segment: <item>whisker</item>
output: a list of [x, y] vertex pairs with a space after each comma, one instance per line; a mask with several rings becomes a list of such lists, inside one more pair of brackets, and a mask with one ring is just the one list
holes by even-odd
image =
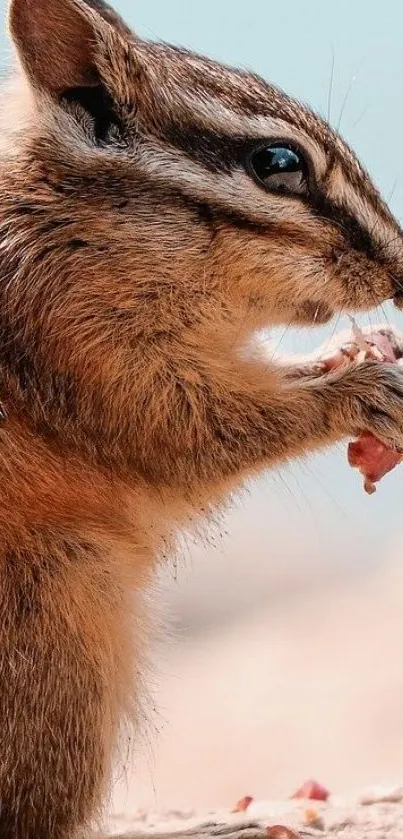
[[381, 303], [380, 306], [384, 318], [387, 324], [390, 325], [389, 319], [383, 303]]
[[271, 358], [270, 360], [272, 361], [277, 353], [291, 325], [290, 321], [285, 327], [281, 335], [277, 344], [272, 351]]
[[345, 95], [343, 99], [338, 120], [336, 127], [337, 132], [339, 132], [343, 115], [352, 89], [354, 84], [356, 80], [356, 76], [353, 76], [351, 80]]
[[[310, 514], [314, 523], [317, 519], [314, 510], [313, 506], [307, 494], [303, 490], [303, 486], [296, 473], [292, 468], [292, 476], [294, 481], [295, 481], [299, 496], [301, 498], [304, 500], [306, 507]], [[300, 465], [303, 459], [298, 459]]]
[[352, 130], [355, 129], [362, 120], [368, 111], [369, 109], [369, 105], [367, 105], [363, 110], [357, 119], [353, 124], [352, 126]]
[[331, 122], [331, 114], [332, 100], [334, 79], [335, 61], [335, 56], [334, 47], [332, 44], [332, 59], [330, 79], [328, 95], [327, 106], [327, 120], [330, 125]]
[[[278, 470], [274, 472], [272, 477], [276, 480], [279, 479], [285, 489], [287, 494], [292, 500], [299, 513], [303, 514], [304, 512], [300, 504], [296, 495], [291, 488], [282, 471]], [[301, 492], [301, 496], [306, 503], [306, 499]], [[298, 487], [296, 488], [300, 490], [302, 488]], [[310, 509], [309, 506], [308, 504], [308, 509]]]
[[347, 509], [342, 506], [335, 497], [331, 494], [327, 488], [323, 479], [319, 477], [316, 466], [315, 470], [310, 467], [307, 461], [300, 461], [304, 468], [304, 470], [308, 475], [314, 479], [319, 486], [322, 492], [326, 497], [330, 503], [336, 507], [343, 517], [348, 518], [349, 516]]
[[318, 316], [320, 308], [320, 305], [319, 302], [316, 308], [313, 320], [313, 321], [315, 325], [318, 317]]
[[325, 353], [327, 351], [335, 335], [338, 326], [340, 321], [341, 313], [338, 313], [337, 317], [336, 317], [334, 326], [326, 342], [325, 341], [324, 349]]
[[400, 177], [401, 175], [397, 176], [396, 176], [389, 194], [388, 195], [386, 200], [388, 204], [389, 204], [392, 199], [393, 196]]
[[372, 324], [370, 311], [368, 309], [367, 315], [369, 331], [372, 332], [373, 330], [373, 324]]
[[392, 244], [396, 241], [401, 240], [403, 241], [403, 233], [397, 233], [396, 235], [387, 240], [384, 246], [385, 247], [387, 247]]

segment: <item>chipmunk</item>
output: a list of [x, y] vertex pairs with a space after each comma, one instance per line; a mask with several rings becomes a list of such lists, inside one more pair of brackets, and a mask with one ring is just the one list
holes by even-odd
[[190, 518], [206, 515], [243, 481], [269, 467], [367, 429], [389, 443], [403, 445], [403, 372], [396, 366], [368, 362], [321, 377], [306, 376], [263, 359], [249, 349], [251, 337], [265, 325], [325, 323], [337, 312], [366, 310], [391, 297], [401, 304], [403, 283], [403, 242], [400, 228], [351, 150], [322, 119], [255, 75], [231, 69], [179, 48], [140, 40], [104, 0], [10, 0], [9, 26], [18, 61], [17, 73], [3, 90], [0, 111], [0, 393], [8, 418], [0, 427], [0, 836], [4, 839], [75, 839], [85, 835], [102, 803], [123, 717], [136, 715], [147, 615], [141, 599], [164, 548]]

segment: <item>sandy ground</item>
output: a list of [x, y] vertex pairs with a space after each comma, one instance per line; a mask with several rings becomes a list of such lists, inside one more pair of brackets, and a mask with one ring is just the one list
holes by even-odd
[[385, 788], [367, 792], [352, 800], [332, 799], [325, 804], [313, 802], [291, 801], [253, 802], [246, 813], [241, 815], [225, 811], [202, 817], [196, 815], [188, 816], [179, 813], [160, 816], [146, 813], [131, 821], [124, 817], [116, 818], [115, 823], [110, 825], [111, 835], [127, 839], [140, 839], [144, 837], [152, 839], [209, 839], [220, 836], [224, 839], [294, 839], [319, 836], [346, 839], [398, 839], [403, 836], [403, 788]]

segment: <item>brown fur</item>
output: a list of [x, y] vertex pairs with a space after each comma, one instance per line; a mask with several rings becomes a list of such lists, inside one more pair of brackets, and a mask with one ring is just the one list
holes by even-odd
[[[76, 839], [98, 809], [107, 780], [120, 722], [138, 688], [131, 675], [140, 668], [143, 618], [137, 595], [147, 584], [166, 540], [189, 518], [213, 507], [244, 479], [265, 468], [367, 428], [402, 445], [403, 374], [392, 367], [367, 364], [319, 379], [289, 375], [246, 349], [253, 332], [268, 324], [325, 322], [336, 311], [368, 308], [400, 292], [403, 252], [400, 229], [352, 153], [321, 119], [261, 80], [176, 49], [140, 41], [102, 0], [11, 0], [10, 25], [22, 69], [3, 95], [0, 131], [0, 393], [9, 419], [0, 427], [0, 836], [4, 839]], [[316, 203], [267, 193], [251, 179], [237, 155], [245, 139], [277, 136], [288, 135], [309, 151], [322, 197]]]

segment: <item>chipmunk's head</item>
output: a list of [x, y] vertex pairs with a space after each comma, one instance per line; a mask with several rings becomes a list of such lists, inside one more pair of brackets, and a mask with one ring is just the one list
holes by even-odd
[[29, 301], [29, 314], [45, 333], [47, 353], [70, 350], [70, 363], [82, 363], [81, 346], [87, 362], [102, 347], [122, 360], [133, 347], [171, 338], [220, 310], [223, 317], [255, 328], [272, 323], [321, 323], [337, 311], [367, 309], [390, 297], [399, 297], [403, 275], [403, 240], [400, 228], [350, 149], [330, 127], [311, 111], [252, 74], [231, 69], [170, 46], [147, 43], [137, 38], [104, 0], [10, 0], [10, 28], [27, 85], [26, 114], [9, 136], [2, 157], [10, 191], [2, 226], [8, 237], [3, 253], [12, 253], [9, 268], [16, 289], [19, 277]]

